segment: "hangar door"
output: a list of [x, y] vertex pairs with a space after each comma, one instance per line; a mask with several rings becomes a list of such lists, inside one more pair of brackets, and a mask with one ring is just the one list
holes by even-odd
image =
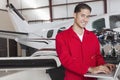
[[13, 40], [12, 39], [0, 38], [0, 57], [16, 57], [17, 55], [17, 43]]

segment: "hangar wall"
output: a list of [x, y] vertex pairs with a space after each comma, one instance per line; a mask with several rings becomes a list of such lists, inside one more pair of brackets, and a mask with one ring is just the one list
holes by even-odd
[[0, 30], [11, 30], [11, 31], [15, 29], [11, 26], [13, 26], [10, 20], [6, 11], [0, 11]]

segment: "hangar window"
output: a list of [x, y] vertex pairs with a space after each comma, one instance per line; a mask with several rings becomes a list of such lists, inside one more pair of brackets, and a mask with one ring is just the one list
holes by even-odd
[[111, 29], [120, 27], [120, 15], [114, 15], [110, 16], [109, 21], [110, 19], [110, 27]]
[[92, 24], [92, 28], [96, 29], [97, 31], [101, 31], [104, 27], [105, 29], [105, 19], [103, 18], [102, 18], [95, 20]]
[[51, 38], [53, 34], [53, 31], [55, 30], [49, 30], [47, 33], [47, 38]]

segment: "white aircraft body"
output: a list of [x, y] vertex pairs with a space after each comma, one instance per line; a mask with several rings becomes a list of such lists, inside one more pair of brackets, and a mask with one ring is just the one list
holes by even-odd
[[[30, 24], [28, 24], [28, 23], [23, 17], [17, 10], [17, 8], [16, 10], [12, 4], [8, 7], [8, 12], [11, 20], [13, 24], [16, 31], [17, 32], [26, 33], [26, 35], [20, 36], [22, 35], [18, 36], [13, 36], [15, 37], [9, 35], [10, 38], [12, 38], [12, 37], [18, 42], [25, 45], [39, 50], [40, 51], [36, 53], [39, 53], [44, 50], [44, 51], [48, 51], [48, 54], [50, 50], [51, 51], [56, 55], [55, 48], [55, 37], [57, 33], [66, 29], [70, 27], [73, 23], [73, 19], [64, 21], [53, 22], [49, 23]], [[120, 32], [120, 15], [118, 14], [106, 14], [104, 15], [92, 17], [90, 18], [90, 22], [88, 24], [86, 28], [87, 28], [87, 29], [92, 31], [98, 29], [96, 30], [107, 29], [111, 29], [115, 31]]]
[[[11, 58], [1, 58], [0, 60], [6, 60], [4, 59], [11, 60], [30, 60], [28, 59], [35, 60], [39, 59], [41, 60], [45, 59], [46, 60], [47, 58], [49, 62], [49, 59], [53, 59], [56, 62], [56, 67], [61, 67], [60, 66], [61, 64], [57, 56], [55, 49], [55, 37], [57, 33], [64, 30], [69, 28], [73, 23], [73, 19], [69, 20], [54, 22], [48, 23], [32, 24], [28, 24], [28, 23], [12, 4], [10, 4], [8, 8], [8, 13], [13, 24], [15, 29], [15, 32], [11, 31], [6, 31], [0, 30], [0, 37], [8, 38], [13, 39], [18, 42], [25, 45], [33, 48], [38, 49], [38, 50], [29, 57], [25, 57], [19, 58], [21, 57]], [[94, 31], [99, 31], [103, 29], [110, 29], [114, 31], [119, 33], [120, 31], [120, 14], [106, 14], [104, 15], [91, 17], [89, 22], [86, 28], [89, 30]], [[49, 75], [45, 73], [46, 68], [43, 65], [41, 69], [41, 65], [36, 67], [35, 68], [35, 69], [39, 69], [37, 68], [40, 67], [41, 70], [45, 70], [40, 72], [40, 73], [45, 75], [47, 75], [40, 78], [42, 79], [37, 78], [34, 80], [52, 80], [49, 78], [49, 79], [45, 77], [49, 77], [48, 76]], [[28, 66], [24, 68], [24, 63], [23, 65], [22, 70], [27, 70]], [[51, 68], [55, 67], [55, 66], [50, 67], [47, 65], [46, 64], [44, 65], [48, 66], [47, 69], [51, 69]], [[19, 73], [16, 73], [20, 75], [24, 73], [23, 72]], [[16, 70], [16, 66], [13, 67], [15, 68], [11, 70]], [[28, 70], [27, 74], [25, 71], [26, 75], [30, 72]], [[25, 80], [30, 80], [33, 78], [29, 79], [31, 78], [27, 79]], [[4, 80], [4, 77], [3, 79], [1, 78], [0, 80]], [[7, 79], [5, 76], [5, 80]], [[11, 80], [13, 80], [12, 78], [11, 76]], [[21, 68], [19, 68], [20, 69], [21, 71]], [[7, 70], [9, 70], [8, 68]], [[119, 39], [119, 36], [118, 37]], [[31, 67], [30, 68], [31, 70]], [[18, 68], [17, 69], [18, 71]], [[18, 79], [18, 76], [17, 77]]]

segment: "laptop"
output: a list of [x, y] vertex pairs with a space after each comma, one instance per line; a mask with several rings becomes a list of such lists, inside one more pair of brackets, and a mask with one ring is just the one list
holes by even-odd
[[113, 80], [120, 80], [120, 63], [119, 63], [116, 69], [116, 70], [109, 74], [102, 73], [98, 74], [87, 73], [83, 76], [87, 77], [98, 78], [98, 79], [101, 78], [105, 79], [106, 80], [106, 79]]

